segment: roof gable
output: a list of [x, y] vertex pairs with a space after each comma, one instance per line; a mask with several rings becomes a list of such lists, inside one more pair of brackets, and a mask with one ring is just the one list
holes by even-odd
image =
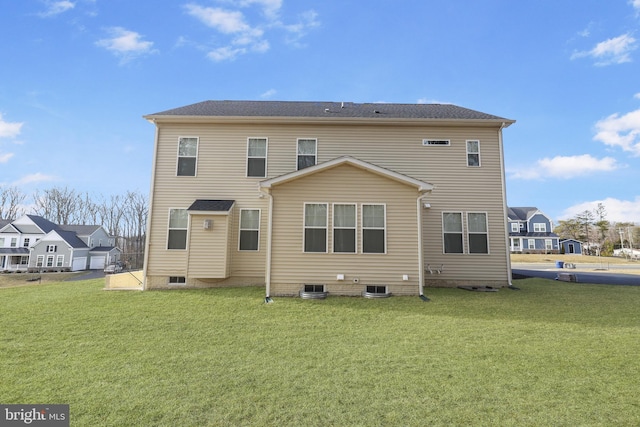
[[267, 189], [304, 177], [312, 175], [322, 171], [326, 171], [341, 165], [348, 164], [360, 169], [370, 172], [407, 185], [416, 187], [417, 191], [424, 192], [432, 191], [434, 187], [433, 185], [387, 169], [378, 166], [349, 156], [344, 156], [320, 164], [289, 173], [270, 179], [260, 182], [260, 187]]
[[34, 245], [34, 247], [52, 241], [52, 240], [63, 241], [71, 248], [81, 249], [88, 248], [85, 242], [80, 239], [75, 233], [71, 231], [57, 230], [52, 230]]

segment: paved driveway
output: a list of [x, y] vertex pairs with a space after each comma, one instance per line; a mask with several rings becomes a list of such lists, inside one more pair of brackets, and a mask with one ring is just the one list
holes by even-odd
[[104, 278], [105, 276], [103, 270], [88, 270], [83, 273], [84, 274], [78, 274], [66, 280], [69, 281], [76, 281], [94, 279], [100, 278]]
[[559, 272], [576, 274], [578, 283], [603, 284], [611, 285], [640, 286], [640, 275], [616, 273], [605, 271], [594, 271], [600, 267], [596, 265], [590, 266], [585, 266], [584, 269], [570, 269], [552, 268], [544, 264], [524, 264], [514, 263], [512, 266], [512, 271], [514, 278], [531, 277], [537, 277], [549, 279], [556, 279]]

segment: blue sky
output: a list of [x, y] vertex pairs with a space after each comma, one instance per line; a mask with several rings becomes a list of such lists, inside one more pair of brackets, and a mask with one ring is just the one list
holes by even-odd
[[450, 103], [517, 120], [504, 134], [508, 205], [535, 206], [556, 220], [571, 217], [602, 202], [611, 221], [640, 221], [640, 0], [527, 0], [400, 0], [187, 0], [183, 1], [79, 0], [16, 0], [3, 2], [0, 11], [0, 185], [15, 185], [30, 195], [34, 190], [62, 186], [107, 196], [131, 189], [147, 193], [151, 174], [154, 128], [141, 116], [209, 99], [285, 100], [420, 103]]

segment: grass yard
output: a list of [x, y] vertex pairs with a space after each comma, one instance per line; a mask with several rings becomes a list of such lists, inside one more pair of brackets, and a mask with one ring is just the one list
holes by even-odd
[[472, 425], [529, 426], [573, 425], [590, 426], [640, 426], [640, 287], [588, 285], [529, 279], [515, 282], [521, 291], [503, 290], [496, 293], [478, 293], [452, 289], [427, 289], [432, 301], [427, 304], [415, 296], [373, 300], [335, 296], [322, 302], [278, 297], [273, 304], [264, 304], [262, 288], [238, 288], [135, 292], [103, 292], [104, 280], [50, 283], [0, 289], [2, 313], [0, 317], [0, 403], [69, 403], [72, 426], [212, 426], [245, 425], [290, 426], [429, 426]]

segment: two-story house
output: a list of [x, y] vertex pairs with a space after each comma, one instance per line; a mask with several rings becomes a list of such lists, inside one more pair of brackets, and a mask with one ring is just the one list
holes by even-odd
[[553, 223], [551, 219], [541, 211], [534, 207], [509, 207], [508, 212], [509, 246], [511, 252], [518, 253], [558, 253], [560, 248], [558, 235], [552, 232], [553, 228]]
[[486, 285], [508, 286], [511, 276], [508, 247], [502, 130], [515, 121], [452, 105], [252, 101], [207, 101], [145, 116], [156, 128], [144, 279], [145, 289], [158, 288], [265, 285], [267, 297], [322, 291], [337, 295], [422, 295], [424, 286]]
[[115, 239], [100, 225], [58, 225], [37, 215], [25, 215], [13, 221], [7, 221], [4, 226], [0, 228], [0, 271], [15, 272], [25, 272], [30, 270], [73, 271], [89, 269], [102, 269], [106, 264], [119, 260], [121, 251], [115, 246]]

